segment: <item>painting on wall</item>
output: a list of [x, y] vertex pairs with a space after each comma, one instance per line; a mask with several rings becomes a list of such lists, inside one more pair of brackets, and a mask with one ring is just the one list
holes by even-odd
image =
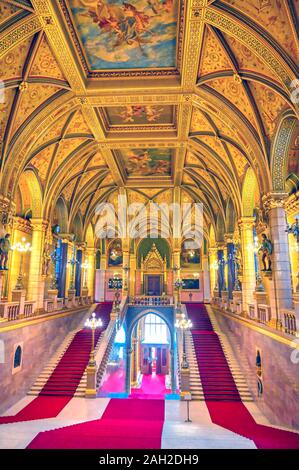
[[120, 240], [114, 240], [111, 244], [109, 248], [108, 257], [108, 266], [121, 266], [123, 262], [122, 248]]
[[133, 149], [122, 151], [121, 154], [127, 174], [132, 177], [149, 176], [155, 175], [156, 176], [171, 176], [172, 149]]
[[200, 256], [200, 249], [198, 248], [190, 247], [189, 248], [188, 243], [184, 242], [181, 249], [181, 267], [184, 268], [190, 268], [195, 267], [198, 269], [199, 266], [201, 261]]
[[92, 70], [120, 70], [154, 68], [175, 68], [176, 62], [178, 0], [131, 0], [127, 2], [120, 0], [69, 0], [69, 3], [75, 26]]
[[174, 106], [169, 105], [161, 106], [134, 106], [112, 107], [102, 108], [101, 113], [104, 119], [105, 125], [109, 128], [115, 126], [141, 126], [148, 125], [152, 126], [157, 125], [174, 125], [175, 119], [175, 114]]

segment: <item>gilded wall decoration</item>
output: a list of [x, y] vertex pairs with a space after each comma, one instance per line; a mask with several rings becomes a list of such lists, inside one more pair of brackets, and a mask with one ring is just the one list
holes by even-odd
[[203, 50], [201, 53], [201, 59], [199, 69], [199, 78], [207, 74], [225, 70], [231, 70], [232, 68], [227, 56], [226, 52], [210, 29], [206, 27], [203, 42]]
[[274, 91], [268, 87], [262, 84], [254, 82], [251, 82], [250, 85], [254, 99], [258, 105], [259, 112], [261, 116], [267, 135], [271, 138], [275, 131], [278, 119], [280, 115], [284, 110], [288, 108], [286, 101], [279, 95]]
[[0, 79], [4, 80], [20, 78], [22, 77], [24, 63], [28, 54], [32, 41], [32, 37], [30, 37], [11, 49], [11, 50], [0, 59]]
[[30, 72], [30, 76], [36, 76], [49, 77], [61, 80], [66, 80], [54, 56], [48, 43], [48, 40], [44, 37], [40, 45]]
[[296, 62], [298, 61], [298, 51], [296, 51], [296, 46], [290, 23], [289, 22], [285, 2], [280, 0], [226, 0], [224, 1], [237, 9], [242, 13], [250, 17], [263, 28], [267, 32], [271, 34], [278, 43], [282, 44]]

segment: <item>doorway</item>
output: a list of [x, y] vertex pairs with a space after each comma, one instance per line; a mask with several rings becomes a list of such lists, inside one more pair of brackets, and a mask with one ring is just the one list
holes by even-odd
[[131, 366], [131, 381], [132, 393], [141, 397], [152, 395], [161, 397], [170, 392], [171, 383], [170, 368], [170, 332], [168, 326], [162, 318], [153, 313], [149, 313], [140, 319], [133, 333], [133, 350]]
[[161, 283], [162, 278], [161, 275], [145, 275], [145, 295], [152, 296], [161, 296], [162, 292], [162, 281]]

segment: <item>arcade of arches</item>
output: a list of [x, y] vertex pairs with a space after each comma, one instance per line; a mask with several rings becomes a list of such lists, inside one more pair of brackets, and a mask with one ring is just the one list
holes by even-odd
[[[298, 370], [299, 302], [299, 203], [298, 44], [299, 0], [132, 0], [129, 4], [118, 0], [0, 0], [0, 350], [1, 393], [0, 448], [17, 446], [37, 448], [60, 447], [62, 441], [71, 447], [99, 445], [90, 430], [90, 442], [80, 441], [82, 421], [97, 419], [104, 430], [106, 416], [131, 420], [130, 413], [142, 413], [145, 429], [152, 414], [160, 415], [161, 430], [153, 436], [107, 438], [102, 446], [169, 448], [178, 446], [178, 432], [165, 415], [185, 425], [181, 398], [190, 394], [194, 424], [192, 438], [195, 447], [299, 447], [299, 374]], [[56, 417], [66, 422], [59, 435], [54, 424], [27, 433], [17, 442], [7, 436], [7, 427], [19, 422]], [[195, 228], [196, 244], [169, 208], [201, 203], [201, 226]], [[83, 326], [93, 310], [101, 322], [95, 330]], [[198, 430], [202, 419], [213, 436], [205, 441]], [[104, 415], [93, 414], [93, 401], [86, 398], [95, 397]], [[68, 418], [75, 415], [76, 433], [68, 433]], [[77, 409], [79, 400], [86, 400], [86, 411]], [[224, 408], [236, 417], [233, 424], [227, 417]], [[223, 427], [223, 434], [215, 435], [215, 428]], [[293, 433], [277, 430], [280, 425]]]

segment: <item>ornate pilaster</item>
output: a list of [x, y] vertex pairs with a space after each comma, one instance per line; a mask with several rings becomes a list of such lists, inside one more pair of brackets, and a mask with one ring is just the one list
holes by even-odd
[[217, 247], [211, 247], [208, 252], [209, 254], [209, 259], [210, 279], [210, 288], [212, 292], [216, 289], [217, 285], [217, 269], [218, 265], [217, 260]]
[[276, 301], [276, 316], [278, 320], [281, 309], [288, 309], [292, 308], [292, 291], [290, 259], [285, 206], [285, 201], [289, 194], [282, 192], [272, 192], [264, 196], [263, 199], [264, 206], [269, 218], [270, 232], [270, 237], [273, 245], [272, 264], [272, 270], [274, 278], [274, 286]]
[[249, 308], [249, 304], [252, 304], [254, 300], [253, 294], [255, 290], [256, 284], [256, 280], [254, 258], [253, 229], [255, 222], [255, 217], [243, 217], [239, 220], [239, 224], [241, 235], [241, 243], [243, 259], [243, 271], [242, 294], [243, 308], [248, 314]]
[[42, 219], [31, 219], [32, 237], [32, 250], [30, 258], [30, 263], [28, 279], [28, 299], [36, 302], [37, 311], [43, 309], [45, 279], [42, 275], [43, 261], [43, 257], [45, 238], [46, 231], [48, 226], [48, 222]]
[[88, 292], [92, 299], [93, 300], [94, 299], [95, 291], [95, 263], [96, 249], [94, 248], [87, 248], [85, 253], [88, 264], [87, 282]]

